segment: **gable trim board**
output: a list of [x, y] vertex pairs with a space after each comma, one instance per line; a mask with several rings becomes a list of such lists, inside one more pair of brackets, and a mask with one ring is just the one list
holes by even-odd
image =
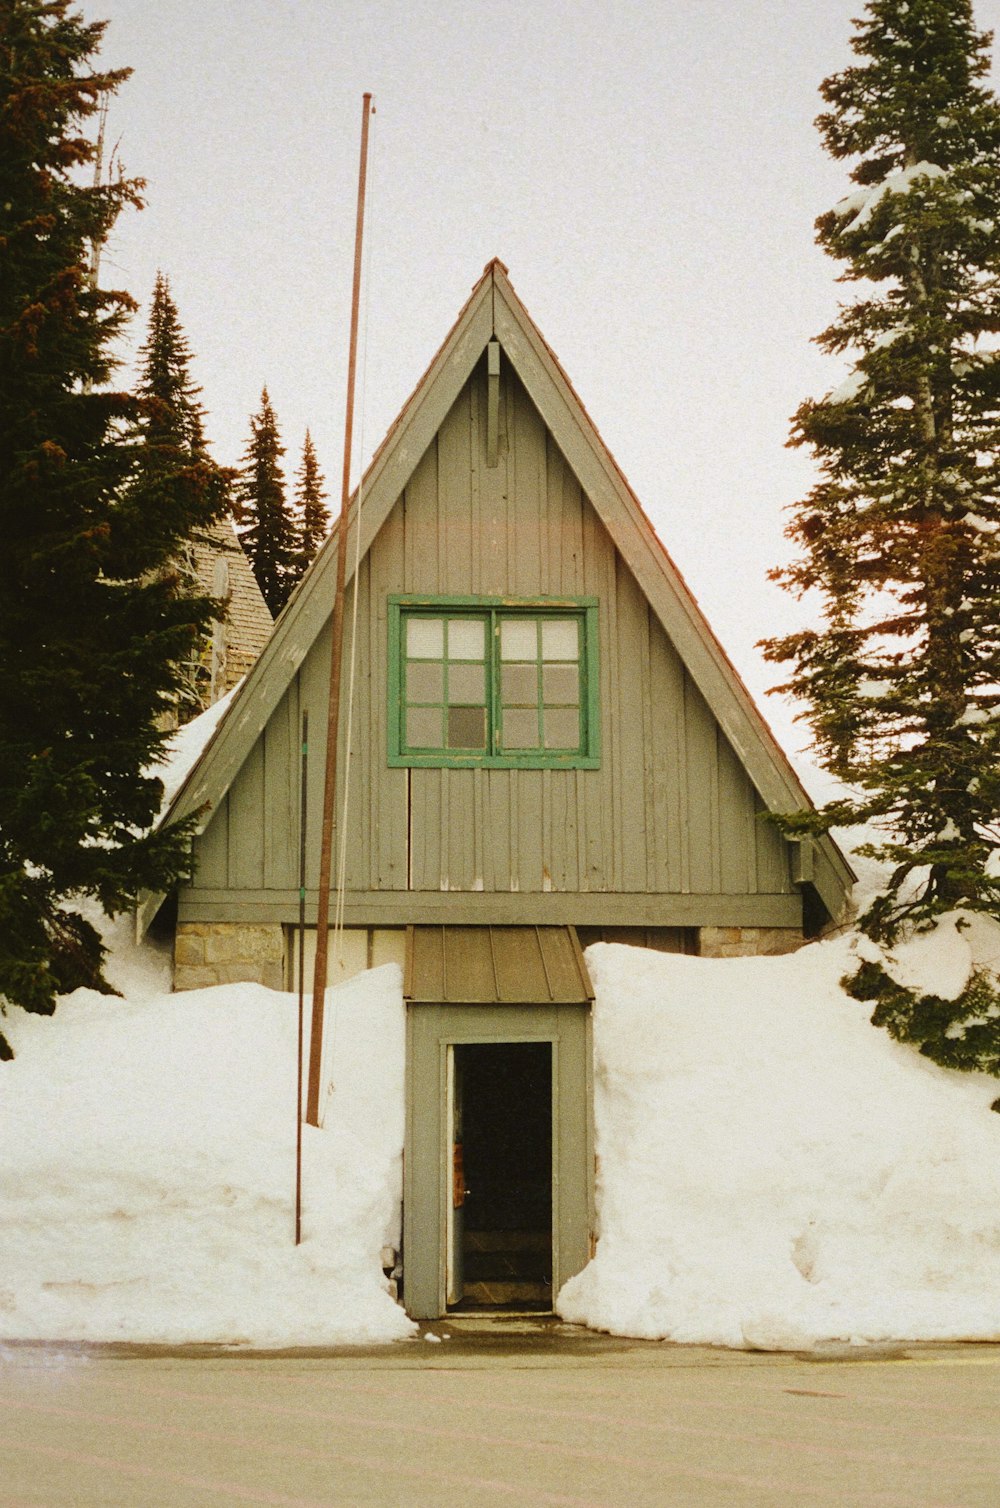
[[[442, 345], [373, 458], [361, 486], [360, 555], [365, 556], [489, 343], [495, 338], [710, 709], [768, 810], [781, 813], [810, 807], [809, 798], [710, 627], [560, 365], [510, 284], [503, 262], [490, 261]], [[335, 527], [277, 621], [270, 640], [200, 758], [171, 802], [163, 820], [175, 820], [197, 813], [196, 833], [203, 832], [309, 651], [331, 617], [339, 530]], [[799, 860], [831, 918], [840, 919], [854, 875], [833, 840], [825, 836], [810, 842]], [[350, 503], [346, 542], [348, 582], [353, 577], [354, 538], [358, 525], [358, 493]], [[136, 919], [141, 936], [164, 900], [161, 894], [144, 896]]]

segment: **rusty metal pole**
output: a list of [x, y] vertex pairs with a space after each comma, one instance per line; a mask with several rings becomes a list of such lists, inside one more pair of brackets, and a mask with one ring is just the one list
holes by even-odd
[[297, 1064], [296, 1133], [295, 1224], [295, 1246], [301, 1244], [302, 1186], [302, 1112], [304, 1021], [304, 964], [306, 877], [306, 842], [308, 826], [307, 805], [308, 779], [308, 710], [302, 712], [301, 735], [300, 803], [299, 924], [297, 946], [298, 999], [297, 1004]]
[[337, 757], [342, 659], [347, 536], [357, 345], [369, 125], [372, 93], [363, 94], [363, 105], [350, 336], [341, 506], [337, 535], [337, 572], [333, 612], [325, 774], [322, 821], [316, 947], [313, 988], [306, 1118], [310, 1125], [319, 1126], [320, 1084], [325, 995], [327, 979], [329, 912], [337, 772]]

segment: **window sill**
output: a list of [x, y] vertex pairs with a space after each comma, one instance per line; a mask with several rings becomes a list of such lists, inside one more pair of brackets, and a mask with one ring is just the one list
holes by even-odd
[[549, 752], [520, 755], [501, 755], [493, 756], [479, 755], [463, 756], [457, 753], [443, 754], [389, 754], [387, 763], [390, 768], [451, 768], [474, 769], [542, 769], [591, 770], [600, 768], [600, 757], [596, 755], [583, 755], [578, 753], [563, 755]]

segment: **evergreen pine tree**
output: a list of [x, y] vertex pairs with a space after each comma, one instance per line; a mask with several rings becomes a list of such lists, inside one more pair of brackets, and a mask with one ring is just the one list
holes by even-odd
[[295, 582], [300, 579], [328, 533], [330, 521], [324, 485], [325, 480], [320, 470], [310, 431], [306, 429], [300, 466], [296, 474], [295, 501], [298, 513], [298, 539], [293, 573]]
[[[146, 338], [139, 352], [139, 375], [135, 389], [143, 404], [138, 428], [142, 441], [138, 462], [151, 486], [164, 468], [169, 475], [179, 464], [196, 465], [210, 463], [204, 429], [204, 411], [197, 398], [201, 391], [190, 374], [191, 352], [166, 275], [157, 271]], [[176, 714], [181, 723], [203, 710], [211, 677], [211, 636], [203, 633], [184, 662]], [[227, 536], [217, 523], [207, 532], [198, 528], [181, 545], [176, 559], [167, 567], [178, 579], [178, 588], [198, 597], [201, 593], [193, 548], [199, 543], [220, 544]], [[227, 470], [218, 470], [219, 483], [229, 490], [233, 474]]]
[[[821, 480], [795, 511], [788, 535], [803, 551], [796, 563], [774, 575], [799, 594], [816, 590], [822, 602], [823, 627], [767, 642], [768, 657], [793, 664], [786, 688], [805, 700], [819, 751], [830, 769], [859, 793], [788, 824], [799, 831], [863, 821], [886, 835], [866, 851], [892, 863], [887, 891], [870, 906], [861, 924], [873, 939], [891, 942], [905, 923], [921, 926], [954, 907], [997, 911], [1000, 887], [992, 862], [1000, 836], [1000, 368], [995, 337], [1000, 325], [1000, 105], [982, 81], [988, 71], [990, 35], [977, 32], [969, 0], [869, 0], [851, 43], [859, 61], [820, 86], [829, 108], [816, 122], [832, 157], [852, 160], [855, 189], [817, 221], [818, 243], [843, 265], [842, 280], [859, 288], [818, 342], [828, 353], [849, 353], [854, 367], [841, 387], [797, 410], [791, 444], [811, 446], [822, 468]], [[870, 966], [856, 982], [862, 997], [883, 1000]], [[979, 1066], [1000, 1066], [1000, 1034]], [[888, 1011], [898, 1027], [906, 1011], [897, 995]], [[945, 1023], [933, 1053], [947, 1057]], [[961, 1022], [967, 1002], [957, 1001], [950, 1018]]]
[[208, 601], [181, 597], [162, 568], [191, 529], [208, 521], [224, 502], [216, 470], [206, 463], [164, 465], [153, 483], [139, 464], [141, 401], [106, 387], [114, 365], [110, 352], [134, 306], [127, 294], [99, 290], [88, 276], [90, 244], [105, 235], [122, 206], [141, 201], [138, 180], [89, 185], [80, 170], [95, 156], [81, 129], [129, 70], [99, 72], [93, 64], [104, 26], [83, 20], [67, 0], [8, 0], [0, 13], [0, 791], [0, 999], [49, 1014], [57, 993], [85, 982], [100, 987], [103, 950], [97, 931], [73, 905], [73, 897], [90, 896], [112, 915], [131, 904], [139, 888], [166, 889], [187, 868], [187, 834], [177, 828], [152, 831], [163, 787], [146, 769], [163, 746], [156, 720], [175, 694], [179, 662], [211, 612]]
[[286, 450], [280, 441], [276, 419], [266, 387], [262, 390], [260, 410], [250, 420], [251, 433], [236, 489], [236, 516], [242, 527], [241, 540], [249, 557], [262, 593], [272, 614], [276, 615], [284, 604], [294, 583], [293, 567], [295, 548], [294, 520], [286, 500], [285, 481], [280, 461]]
[[139, 351], [140, 371], [136, 391], [146, 404], [142, 428], [148, 450], [154, 452], [158, 445], [186, 449], [194, 457], [205, 456], [206, 446], [203, 423], [204, 411], [197, 400], [201, 390], [194, 382], [190, 372], [191, 352], [180, 322], [177, 308], [166, 276], [159, 270], [156, 275], [147, 336]]

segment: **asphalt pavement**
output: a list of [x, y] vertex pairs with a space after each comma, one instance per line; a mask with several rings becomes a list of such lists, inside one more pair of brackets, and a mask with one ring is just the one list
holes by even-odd
[[0, 1344], [0, 1505], [4, 1508], [206, 1508], [229, 1504], [262, 1504], [293, 1508], [372, 1504], [417, 1508], [513, 1504], [608, 1508], [678, 1505], [796, 1508], [837, 1504], [847, 1508], [1000, 1508], [1000, 1346], [946, 1345], [829, 1348], [800, 1355], [741, 1352], [614, 1339], [539, 1318], [461, 1319], [421, 1326], [421, 1338], [380, 1348], [266, 1353], [205, 1348]]

